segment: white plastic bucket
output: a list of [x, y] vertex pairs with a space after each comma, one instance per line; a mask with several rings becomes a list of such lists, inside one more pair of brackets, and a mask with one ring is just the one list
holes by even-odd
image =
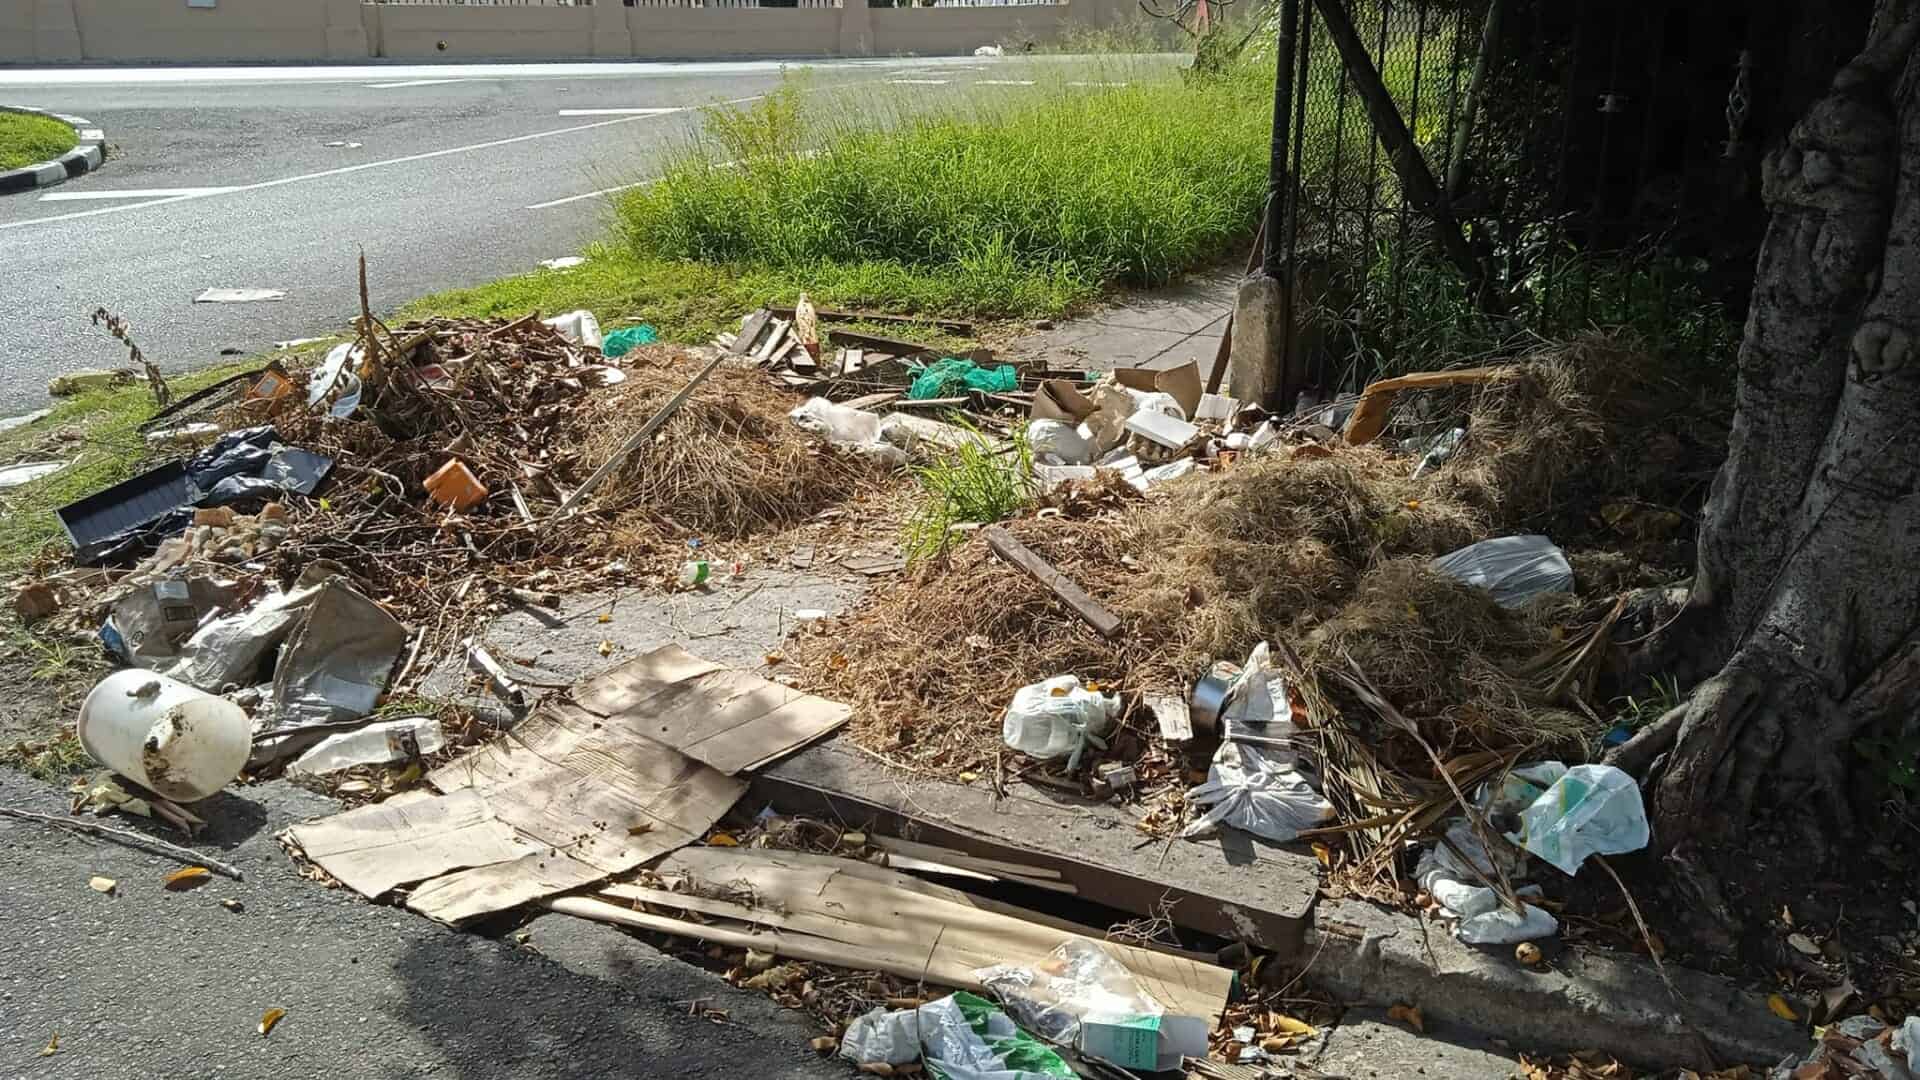
[[246, 711], [232, 703], [156, 673], [139, 669], [125, 669], [108, 675], [91, 690], [81, 707], [76, 727], [81, 746], [98, 762], [169, 800], [185, 803], [199, 801], [222, 789], [243, 770], [251, 749], [251, 725]]

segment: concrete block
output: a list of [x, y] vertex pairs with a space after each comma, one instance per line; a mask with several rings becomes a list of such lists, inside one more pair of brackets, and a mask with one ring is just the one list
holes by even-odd
[[1677, 993], [1671, 994], [1650, 961], [1598, 950], [1570, 949], [1538, 971], [1518, 964], [1510, 947], [1482, 949], [1459, 942], [1441, 925], [1353, 900], [1326, 901], [1317, 906], [1305, 949], [1307, 956], [1324, 949], [1307, 978], [1349, 1001], [1370, 1005], [1415, 1004], [1431, 1019], [1492, 1033], [1529, 1050], [1568, 1051], [1596, 1047], [1639, 1067], [1702, 1069], [1700, 1038], [1725, 1063], [1742, 1062], [1769, 1066], [1806, 1047], [1800, 1026], [1775, 1018], [1766, 1008], [1764, 995], [1717, 977], [1668, 963], [1665, 967]]
[[1271, 400], [1280, 388], [1278, 362], [1286, 331], [1283, 315], [1283, 292], [1280, 280], [1261, 273], [1244, 279], [1237, 291], [1232, 333], [1231, 354], [1228, 383], [1230, 394], [1243, 402], [1271, 408], [1283, 404]]

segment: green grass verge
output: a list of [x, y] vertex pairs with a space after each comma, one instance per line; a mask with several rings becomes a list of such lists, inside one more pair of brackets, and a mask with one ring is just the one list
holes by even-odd
[[1255, 78], [1189, 78], [1165, 65], [1111, 61], [1054, 72], [1033, 88], [972, 87], [938, 103], [905, 103], [886, 96], [811, 96], [795, 81], [749, 107], [710, 109], [702, 136], [680, 153], [659, 181], [623, 196], [617, 207], [620, 235], [633, 257], [704, 263], [806, 284], [810, 291], [846, 293], [897, 310], [929, 310], [987, 318], [1058, 314], [1116, 284], [1156, 286], [1191, 268], [1216, 261], [1252, 231], [1266, 185], [1271, 84]]
[[47, 117], [32, 114], [0, 112], [0, 170], [9, 170], [48, 161], [74, 148], [78, 142], [75, 130], [64, 122]]

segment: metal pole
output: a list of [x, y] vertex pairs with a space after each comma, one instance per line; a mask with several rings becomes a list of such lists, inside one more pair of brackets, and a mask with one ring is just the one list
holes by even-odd
[[1282, 12], [1276, 51], [1276, 82], [1273, 111], [1269, 184], [1264, 218], [1270, 225], [1266, 232], [1262, 263], [1264, 272], [1269, 277], [1280, 278], [1287, 242], [1284, 228], [1275, 227], [1283, 220], [1289, 182], [1289, 152], [1292, 129], [1293, 82], [1296, 63], [1296, 40], [1299, 24], [1299, 0], [1282, 0]]

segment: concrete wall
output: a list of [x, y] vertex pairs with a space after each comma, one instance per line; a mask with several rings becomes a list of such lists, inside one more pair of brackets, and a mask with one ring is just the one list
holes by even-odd
[[1071, 0], [1061, 4], [1008, 7], [867, 8], [862, 0], [841, 8], [757, 8], [625, 7], [616, 0], [581, 7], [366, 4], [355, 0], [214, 0], [214, 8], [187, 7], [187, 0], [0, 0], [0, 63], [179, 61], [313, 61], [379, 58], [447, 60], [897, 55], [963, 54], [998, 41], [1045, 40], [1072, 25], [1106, 26], [1133, 9], [1130, 0]]

